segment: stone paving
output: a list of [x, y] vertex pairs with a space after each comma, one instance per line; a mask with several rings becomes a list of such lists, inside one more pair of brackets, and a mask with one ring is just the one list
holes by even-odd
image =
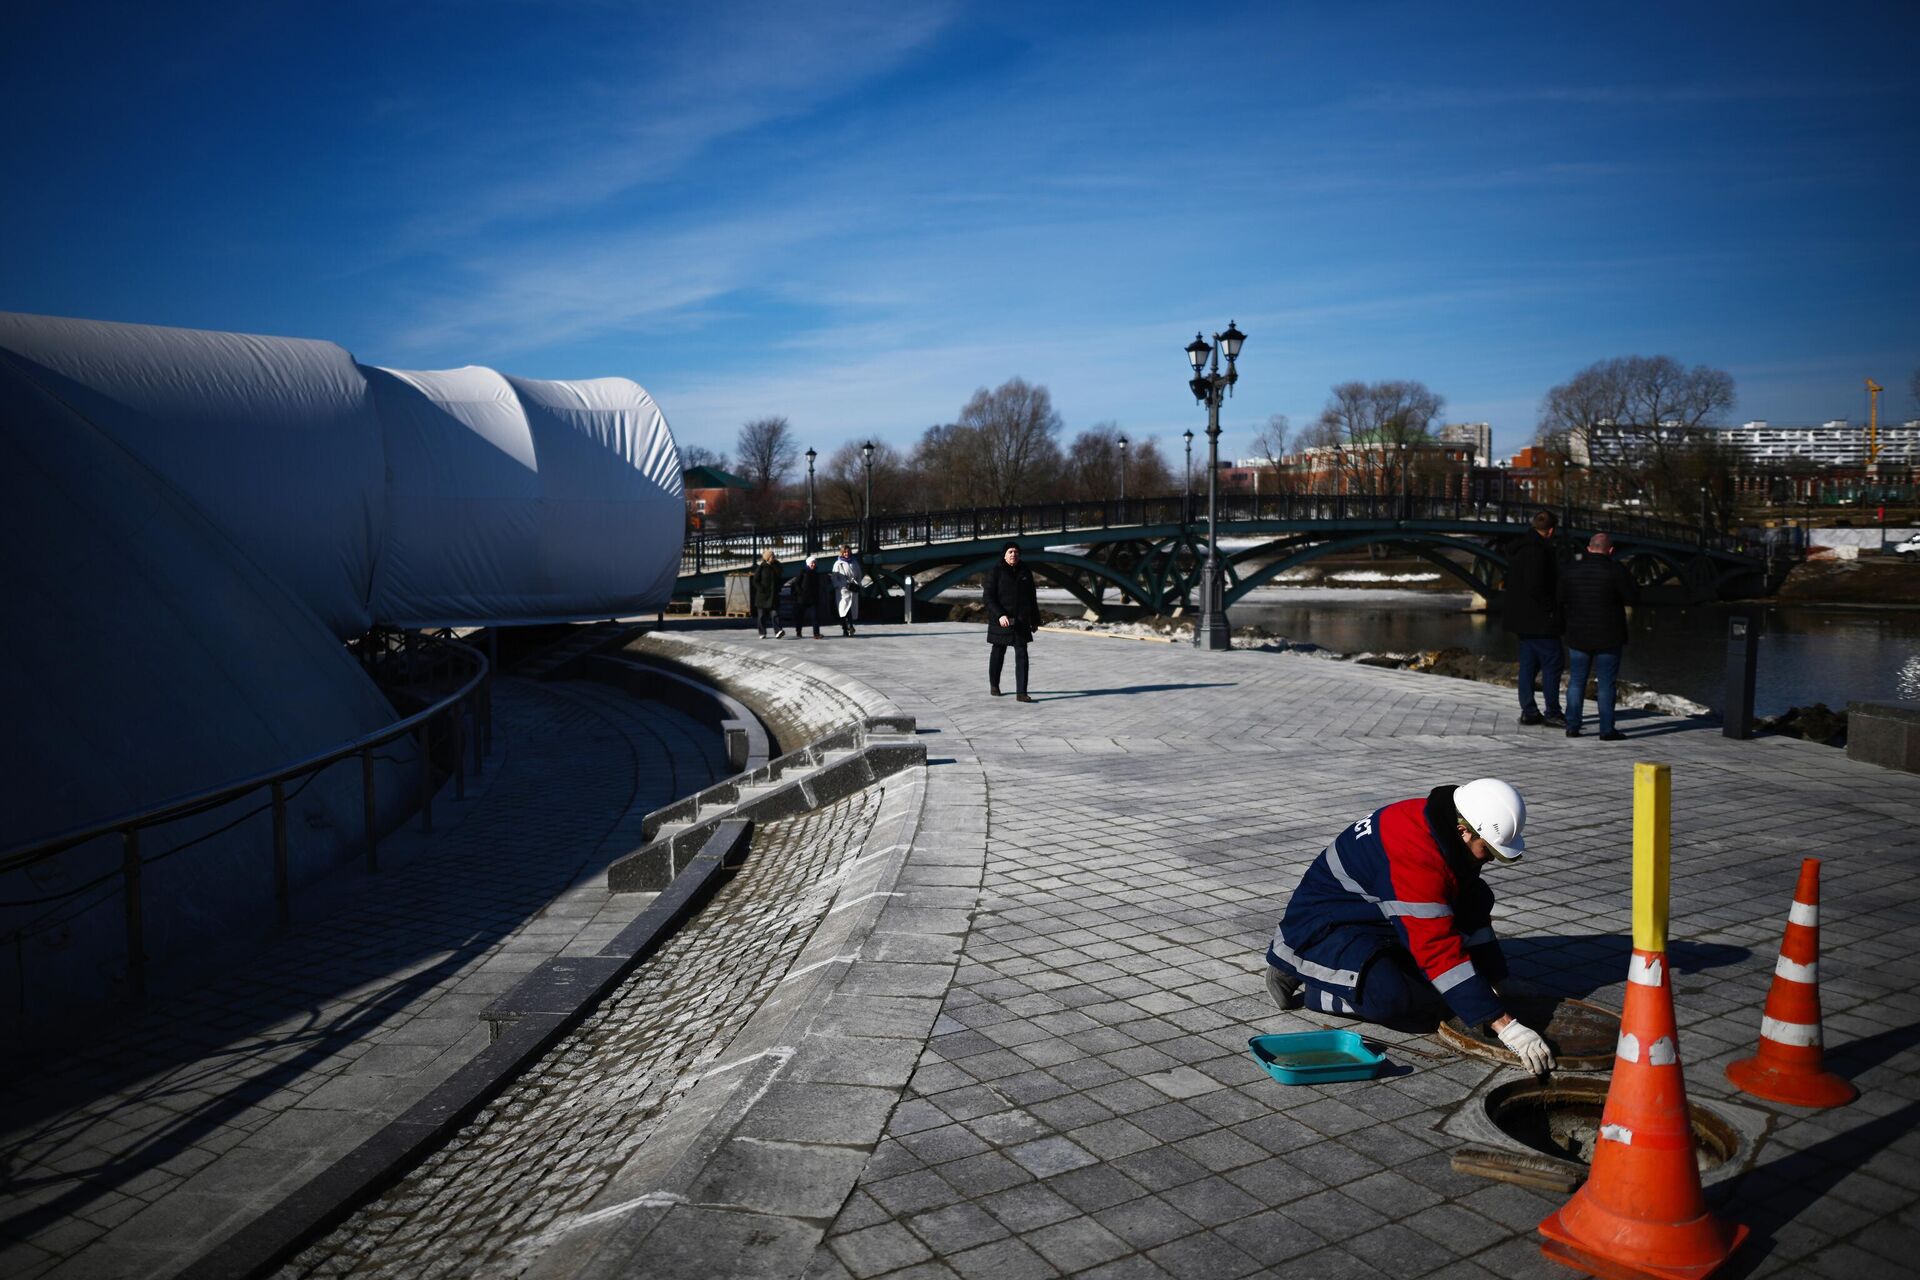
[[[1512, 780], [1530, 798], [1529, 861], [1494, 873], [1499, 927], [1517, 971], [1546, 988], [1618, 1006], [1628, 950], [1632, 762], [1661, 759], [1674, 771], [1673, 965], [1689, 1090], [1696, 1101], [1761, 1112], [1768, 1126], [1751, 1173], [1715, 1187], [1715, 1200], [1756, 1233], [1724, 1275], [1908, 1275], [1920, 1244], [1920, 999], [1912, 940], [1919, 924], [1920, 783], [1796, 740], [1732, 743], [1698, 722], [1628, 714], [1620, 745], [1517, 727], [1511, 691], [1282, 653], [1205, 654], [1180, 646], [1047, 634], [1034, 647], [1036, 705], [987, 698], [978, 627], [874, 628], [807, 653], [879, 689], [933, 730], [923, 840], [981, 838], [985, 873], [955, 976], [914, 1077], [807, 1272], [814, 1277], [1287, 1276], [1547, 1277], [1568, 1274], [1540, 1258], [1533, 1229], [1557, 1199], [1451, 1171], [1441, 1121], [1501, 1069], [1434, 1057], [1431, 1040], [1391, 1045], [1397, 1075], [1367, 1083], [1285, 1088], [1265, 1078], [1245, 1050], [1248, 1036], [1312, 1025], [1265, 1002], [1260, 952], [1294, 880], [1339, 827], [1380, 804], [1488, 773]], [[1822, 975], [1830, 1061], [1864, 1090], [1854, 1106], [1820, 1114], [1734, 1094], [1720, 1069], [1751, 1050], [1800, 858], [1826, 856]], [[698, 1257], [661, 1262], [658, 1274], [701, 1274]]]
[[640, 816], [726, 772], [717, 734], [676, 713], [632, 702], [600, 685], [502, 680], [496, 684], [496, 751], [463, 803], [437, 798], [433, 835], [406, 830], [383, 841], [381, 874], [370, 878], [344, 867], [341, 880], [300, 895], [292, 934], [211, 972], [159, 974], [146, 1014], [100, 1025], [84, 1046], [44, 1053], [8, 1084], [0, 1111], [0, 1162], [6, 1196], [0, 1214], [0, 1274], [12, 1279], [168, 1275], [422, 1095], [486, 1043], [479, 1012], [526, 971], [551, 955], [593, 952], [646, 905], [648, 894], [609, 900], [599, 868], [638, 844]]

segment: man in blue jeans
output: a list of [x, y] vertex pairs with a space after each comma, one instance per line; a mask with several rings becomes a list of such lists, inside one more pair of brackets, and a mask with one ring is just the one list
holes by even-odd
[[[1519, 724], [1565, 728], [1560, 706], [1560, 685], [1563, 663], [1560, 635], [1562, 627], [1557, 591], [1558, 562], [1554, 544], [1556, 521], [1551, 511], [1538, 510], [1530, 521], [1532, 531], [1523, 535], [1510, 550], [1501, 607], [1505, 628], [1517, 636], [1519, 649], [1518, 693], [1520, 710]], [[1535, 703], [1534, 684], [1536, 672], [1540, 676], [1546, 709], [1544, 718]]]
[[1622, 651], [1627, 641], [1626, 607], [1636, 602], [1636, 587], [1625, 569], [1613, 560], [1614, 544], [1606, 533], [1596, 533], [1589, 540], [1585, 554], [1561, 572], [1558, 590], [1569, 657], [1569, 680], [1566, 704], [1566, 737], [1581, 736], [1586, 681], [1591, 670], [1595, 677], [1600, 741], [1619, 741], [1626, 737], [1614, 727], [1616, 683]]

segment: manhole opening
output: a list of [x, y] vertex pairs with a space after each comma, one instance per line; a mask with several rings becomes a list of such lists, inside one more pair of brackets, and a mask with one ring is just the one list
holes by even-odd
[[[1583, 1164], [1591, 1164], [1594, 1145], [1598, 1138], [1608, 1085], [1604, 1080], [1572, 1078], [1547, 1081], [1527, 1080], [1500, 1086], [1486, 1095], [1486, 1114], [1499, 1129], [1537, 1152]], [[1698, 1166], [1702, 1172], [1717, 1168], [1734, 1157], [1739, 1148], [1739, 1135], [1730, 1124], [1705, 1107], [1692, 1103], [1689, 1108]]]

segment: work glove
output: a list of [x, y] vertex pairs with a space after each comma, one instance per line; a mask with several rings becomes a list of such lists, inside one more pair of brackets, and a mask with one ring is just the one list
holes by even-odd
[[1553, 1057], [1548, 1045], [1538, 1032], [1516, 1019], [1511, 1020], [1495, 1032], [1505, 1047], [1516, 1055], [1527, 1070], [1536, 1075], [1546, 1074], [1553, 1067]]

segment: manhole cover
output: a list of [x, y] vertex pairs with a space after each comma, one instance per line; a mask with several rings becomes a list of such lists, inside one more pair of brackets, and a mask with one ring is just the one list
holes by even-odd
[[[1522, 1022], [1540, 1031], [1554, 1053], [1557, 1069], [1576, 1071], [1610, 1070], [1619, 1033], [1619, 1015], [1594, 1004], [1569, 997], [1545, 995], [1515, 995], [1504, 999], [1509, 1011]], [[1469, 1026], [1453, 1016], [1440, 1025], [1435, 1034], [1442, 1043], [1463, 1054], [1517, 1067], [1520, 1060], [1502, 1045], [1492, 1031]]]
[[[1590, 1165], [1606, 1099], [1608, 1082], [1596, 1078], [1576, 1078], [1514, 1081], [1490, 1091], [1483, 1102], [1488, 1117], [1500, 1130], [1541, 1154], [1581, 1165]], [[1733, 1126], [1704, 1106], [1688, 1105], [1698, 1166], [1703, 1173], [1723, 1165], [1740, 1150], [1740, 1136]]]

